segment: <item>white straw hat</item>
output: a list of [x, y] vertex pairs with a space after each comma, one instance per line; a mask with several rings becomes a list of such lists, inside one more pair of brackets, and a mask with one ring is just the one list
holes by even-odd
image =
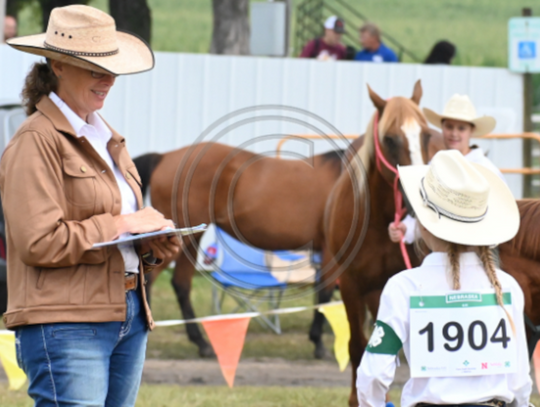
[[489, 133], [496, 127], [496, 122], [494, 118], [489, 116], [477, 117], [476, 109], [467, 95], [454, 94], [447, 103], [442, 114], [438, 114], [432, 110], [427, 108], [422, 109], [428, 121], [439, 128], [442, 128], [442, 119], [452, 119], [472, 123], [474, 126], [472, 137], [478, 137]]
[[98, 72], [116, 75], [137, 73], [149, 70], [154, 67], [154, 59], [153, 52], [145, 41], [134, 35], [116, 30], [115, 22], [112, 17], [100, 10], [85, 5], [71, 5], [53, 9], [51, 13], [46, 33], [14, 38], [7, 41], [9, 45], [19, 50], [57, 60], [86, 69]]
[[485, 246], [500, 244], [513, 238], [519, 229], [520, 217], [516, 202], [510, 190], [498, 176], [483, 166], [469, 162], [461, 153], [455, 150], [446, 150], [437, 152], [428, 166], [400, 166], [398, 170], [403, 188], [419, 222], [436, 237], [446, 241], [464, 245]]

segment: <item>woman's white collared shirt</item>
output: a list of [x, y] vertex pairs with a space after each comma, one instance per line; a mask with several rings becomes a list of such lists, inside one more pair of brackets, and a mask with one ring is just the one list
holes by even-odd
[[[412, 378], [405, 384], [402, 393], [401, 407], [412, 407], [419, 403], [427, 403], [439, 405], [450, 404], [459, 404], [486, 401], [496, 398], [510, 403], [515, 399], [514, 407], [527, 407], [532, 388], [523, 315], [524, 309], [524, 294], [515, 279], [503, 271], [496, 271], [504, 292], [511, 292], [512, 305], [506, 307], [514, 321], [516, 330], [517, 363], [516, 374], [498, 374], [481, 376]], [[391, 278], [384, 288], [381, 298], [377, 321], [381, 321], [392, 329], [402, 342], [406, 359], [410, 363], [410, 343], [409, 339], [410, 307], [410, 294], [420, 291], [431, 292], [451, 291], [449, 268], [447, 254], [438, 252], [427, 255], [420, 267], [404, 271]], [[372, 353], [366, 351], [357, 372], [357, 390], [360, 407], [368, 406], [381, 407], [385, 406], [385, 397], [393, 380], [398, 360], [395, 355]], [[460, 277], [461, 288], [456, 293], [474, 290], [493, 290], [479, 258], [474, 252], [462, 253], [460, 259], [461, 270]]]
[[[137, 203], [135, 194], [114, 162], [107, 148], [107, 144], [112, 136], [112, 132], [96, 112], [91, 113], [88, 118], [88, 124], [83, 120], [55, 93], [51, 92], [49, 97], [64, 115], [72, 127], [78, 137], [85, 137], [99, 155], [113, 172], [121, 195], [122, 204], [121, 215], [133, 213], [137, 211]], [[132, 244], [118, 246], [123, 258], [125, 271], [139, 273], [139, 258]], [[120, 237], [125, 237], [130, 236], [128, 232]]]

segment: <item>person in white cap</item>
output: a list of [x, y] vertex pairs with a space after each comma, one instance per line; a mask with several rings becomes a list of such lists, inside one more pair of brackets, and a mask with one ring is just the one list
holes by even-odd
[[513, 238], [518, 231], [520, 218], [516, 202], [510, 190], [498, 176], [484, 166], [470, 162], [458, 151], [439, 151], [428, 166], [403, 166], [398, 169], [404, 191], [416, 214], [423, 241], [431, 251], [419, 267], [398, 273], [386, 283], [381, 298], [376, 325], [358, 369], [356, 386], [360, 406], [383, 406], [398, 363], [398, 351], [403, 349], [412, 375], [402, 390], [401, 407], [450, 405], [455, 406], [482, 406], [503, 407], [507, 404], [517, 407], [527, 407], [532, 388], [524, 322], [524, 294], [515, 279], [498, 268], [491, 248]]
[[[468, 96], [464, 95], [454, 94], [447, 103], [442, 114], [439, 114], [428, 108], [423, 109], [425, 115], [429, 122], [442, 130], [443, 140], [446, 149], [451, 149], [456, 150], [463, 154], [467, 160], [484, 166], [500, 177], [504, 181], [504, 177], [500, 171], [486, 156], [483, 150], [479, 147], [474, 145], [470, 146], [470, 139], [476, 137], [488, 134], [495, 128], [496, 122], [494, 118], [489, 116], [478, 117], [474, 106]], [[403, 221], [397, 224], [393, 223], [389, 224], [389, 233], [390, 239], [394, 242], [399, 242], [403, 235], [406, 243], [410, 244], [413, 243], [416, 237], [415, 230], [415, 220], [410, 216], [406, 216]]]
[[307, 58], [313, 58], [324, 61], [331, 60], [341, 60], [346, 59], [347, 49], [341, 42], [342, 36], [345, 32], [345, 28], [344, 21], [340, 18], [336, 16], [329, 16], [324, 23], [324, 33], [323, 37], [314, 39], [307, 43], [303, 49], [300, 57]]
[[93, 249], [95, 244], [134, 234], [156, 231], [175, 225], [152, 207], [143, 208], [140, 177], [126, 147], [126, 140], [107, 124], [99, 113], [118, 75], [149, 71], [155, 66], [153, 52], [144, 41], [133, 35], [116, 30], [114, 19], [100, 10], [82, 4], [52, 9], [46, 33], [9, 39], [6, 43], [18, 50], [47, 58], [34, 64], [27, 75], [22, 92], [23, 103], [29, 116], [20, 127], [4, 151], [0, 164], [0, 188], [7, 227], [8, 269], [8, 309], [3, 318], [6, 327], [15, 331], [17, 360], [29, 379], [28, 393], [34, 400], [36, 406], [134, 406], [142, 375], [148, 332], [155, 326], [144, 290], [145, 272], [150, 272], [156, 261], [178, 253], [181, 244], [176, 238], [151, 241], [147, 244], [117, 246]]

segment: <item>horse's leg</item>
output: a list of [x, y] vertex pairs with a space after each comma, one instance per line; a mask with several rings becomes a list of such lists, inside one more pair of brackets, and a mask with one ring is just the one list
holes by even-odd
[[[177, 259], [172, 279], [172, 284], [183, 315], [184, 319], [192, 319], [196, 317], [190, 299], [190, 294], [193, 276], [195, 272], [195, 268], [184, 251], [189, 251], [192, 258], [196, 258], [197, 252], [195, 245], [188, 243]], [[190, 323], [186, 325], [186, 330], [190, 341], [197, 345], [200, 357], [211, 357], [215, 356], [212, 348], [204, 338], [197, 323]]]
[[358, 402], [356, 386], [357, 372], [364, 350], [367, 345], [367, 340], [363, 330], [366, 317], [366, 301], [364, 297], [359, 294], [359, 287], [357, 287], [354, 280], [350, 279], [346, 272], [341, 276], [340, 287], [341, 294], [345, 305], [350, 328], [349, 352], [352, 370], [352, 375], [351, 392], [349, 398], [349, 407], [358, 407]]
[[[316, 309], [314, 311], [314, 316], [309, 334], [309, 339], [315, 344], [314, 356], [316, 359], [320, 359], [324, 358], [326, 351], [322, 338], [325, 319], [324, 315]], [[333, 275], [335, 270], [332, 267], [330, 270], [320, 275], [320, 284], [324, 286], [316, 295], [318, 300], [318, 304], [326, 303], [329, 302], [332, 297], [333, 292], [335, 288], [335, 280], [330, 281], [327, 277]], [[327, 256], [327, 249], [323, 253], [323, 260], [320, 269], [325, 270], [330, 262]]]

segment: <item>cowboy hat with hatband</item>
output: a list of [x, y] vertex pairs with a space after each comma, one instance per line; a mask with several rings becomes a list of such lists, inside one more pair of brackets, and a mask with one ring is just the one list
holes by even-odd
[[398, 168], [401, 183], [418, 221], [433, 235], [443, 240], [463, 245], [480, 246], [492, 246], [508, 241], [516, 235], [520, 224], [520, 216], [516, 201], [508, 187], [497, 175], [483, 166], [469, 162], [458, 150], [443, 150], [436, 154], [429, 165], [421, 166], [402, 166]]
[[494, 118], [490, 116], [477, 117], [476, 109], [467, 95], [454, 94], [447, 103], [442, 114], [439, 114], [430, 109], [426, 108], [423, 109], [425, 115], [429, 122], [439, 128], [442, 128], [442, 121], [445, 119], [451, 119], [470, 123], [474, 125], [472, 137], [479, 137], [489, 133], [495, 128], [496, 122]]
[[116, 30], [114, 19], [103, 11], [85, 5], [72, 5], [53, 9], [51, 13], [46, 33], [14, 38], [7, 41], [9, 45], [21, 51], [42, 56], [92, 71], [115, 75], [131, 74], [151, 70], [154, 66], [154, 55], [148, 44], [137, 36]]

